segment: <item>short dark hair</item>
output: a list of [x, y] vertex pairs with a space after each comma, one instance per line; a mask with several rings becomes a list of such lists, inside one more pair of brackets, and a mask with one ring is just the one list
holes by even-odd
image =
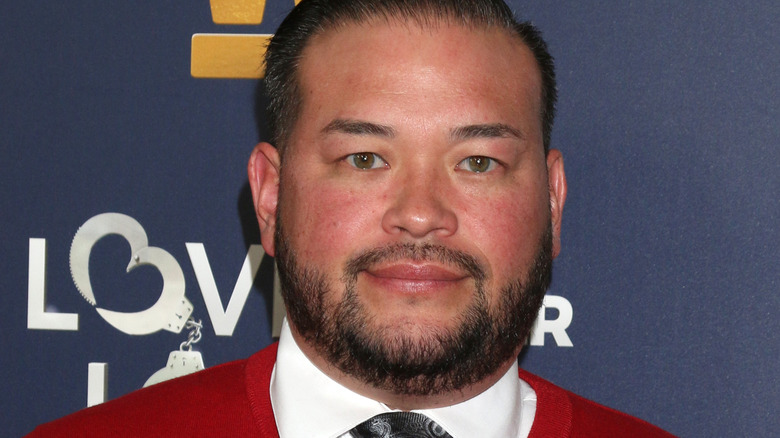
[[271, 134], [271, 142], [283, 150], [298, 119], [302, 99], [298, 81], [298, 66], [303, 51], [311, 38], [332, 28], [350, 23], [359, 23], [374, 19], [386, 19], [414, 20], [424, 28], [443, 22], [478, 28], [497, 27], [505, 29], [520, 38], [532, 51], [541, 72], [542, 87], [541, 94], [542, 109], [541, 117], [543, 140], [545, 153], [549, 150], [557, 93], [553, 59], [538, 29], [529, 22], [518, 22], [511, 10], [502, 0], [302, 0], [285, 19], [268, 45], [265, 60], [265, 87], [268, 98], [268, 122]]

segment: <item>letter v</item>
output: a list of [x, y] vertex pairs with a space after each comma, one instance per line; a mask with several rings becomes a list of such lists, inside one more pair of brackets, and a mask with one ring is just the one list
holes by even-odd
[[185, 243], [210, 318], [217, 336], [232, 336], [247, 299], [262, 260], [265, 254], [261, 245], [254, 244], [250, 246], [226, 308], [223, 306], [203, 243]]

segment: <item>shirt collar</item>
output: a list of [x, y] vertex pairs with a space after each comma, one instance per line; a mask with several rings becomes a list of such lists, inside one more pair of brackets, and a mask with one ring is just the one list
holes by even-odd
[[[312, 364], [297, 345], [285, 320], [282, 327], [276, 362], [271, 379], [270, 396], [277, 425], [281, 438], [306, 436], [328, 438], [338, 437], [358, 424], [375, 415], [393, 410], [381, 403], [351, 391], [329, 377]], [[536, 403], [536, 395], [529, 385], [518, 378], [518, 368], [516, 362], [497, 383], [476, 397], [452, 406], [433, 409], [417, 410], [433, 419], [454, 437], [487, 436], [515, 437], [526, 436], [533, 420]]]

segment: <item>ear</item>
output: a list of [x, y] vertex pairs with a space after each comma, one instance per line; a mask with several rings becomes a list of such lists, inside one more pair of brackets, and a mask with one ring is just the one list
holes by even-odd
[[551, 149], [547, 155], [548, 184], [550, 201], [553, 242], [552, 254], [554, 259], [559, 254], [561, 245], [561, 230], [562, 214], [567, 192], [567, 184], [564, 170], [563, 159], [561, 152], [555, 149]]
[[268, 143], [259, 143], [252, 152], [248, 165], [248, 175], [256, 214], [261, 234], [261, 243], [267, 255], [274, 256], [274, 236], [276, 225], [276, 215], [279, 189], [280, 159], [277, 149]]

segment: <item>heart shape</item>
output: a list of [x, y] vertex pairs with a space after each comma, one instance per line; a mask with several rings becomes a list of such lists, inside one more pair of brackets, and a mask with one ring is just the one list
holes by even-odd
[[77, 230], [72, 242], [70, 252], [70, 270], [74, 283], [81, 294], [93, 307], [97, 304], [91, 284], [89, 270], [89, 259], [93, 246], [102, 238], [112, 234], [121, 235], [131, 246], [131, 259], [127, 267], [127, 272], [141, 265], [150, 265], [159, 270], [163, 280], [163, 287], [159, 298], [152, 306], [145, 310], [137, 312], [119, 312], [97, 307], [97, 312], [112, 326], [125, 333], [132, 335], [144, 335], [153, 333], [162, 329], [177, 333], [181, 331], [194, 308], [185, 296], [185, 281], [182, 269], [173, 256], [161, 248], [148, 246], [148, 239], [144, 229], [134, 218], [120, 213], [103, 213], [90, 218]]

